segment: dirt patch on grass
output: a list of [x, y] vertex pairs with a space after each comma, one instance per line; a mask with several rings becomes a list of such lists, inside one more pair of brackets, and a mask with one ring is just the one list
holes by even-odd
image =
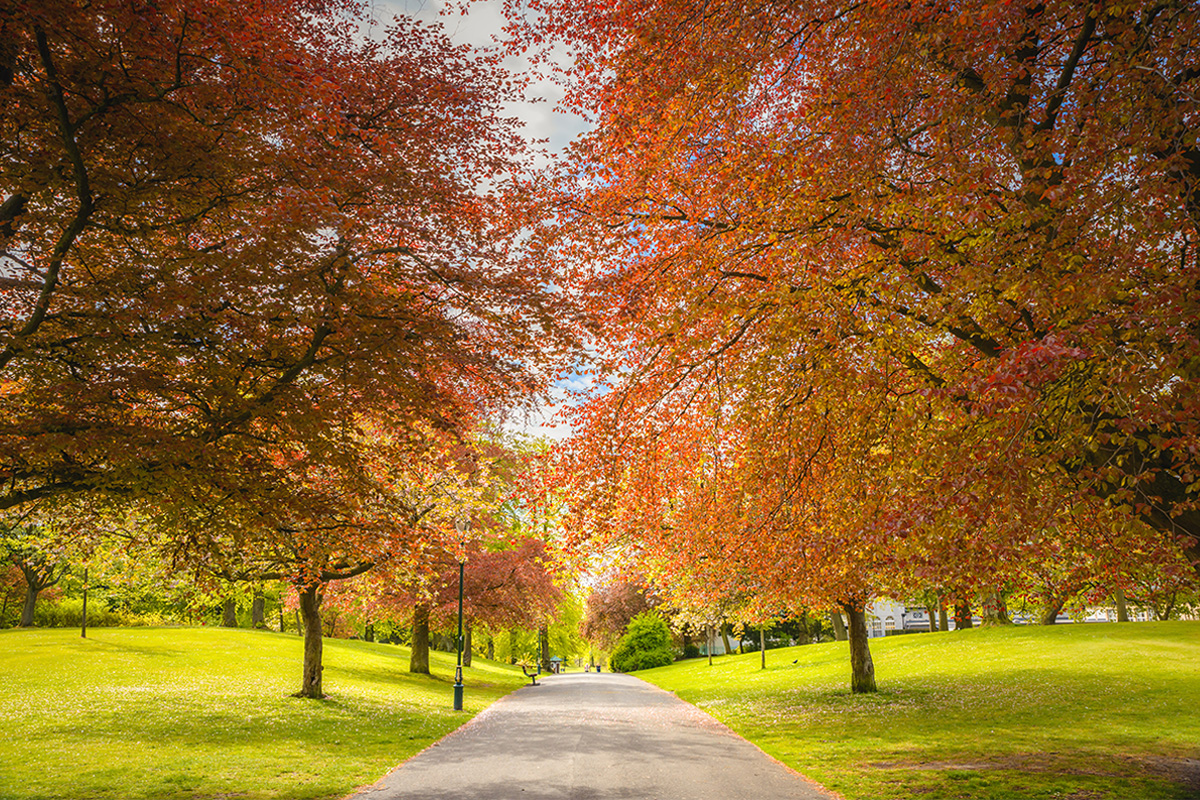
[[[1011, 756], [965, 761], [935, 761], [913, 762], [900, 761], [867, 763], [868, 767], [878, 769], [944, 771], [975, 771], [998, 770], [1123, 778], [1149, 777], [1161, 779], [1185, 787], [1200, 797], [1200, 757], [1130, 756], [1114, 756], [1089, 764], [1084, 757], [1049, 753]], [[1076, 799], [1082, 800], [1094, 794], [1085, 792]]]

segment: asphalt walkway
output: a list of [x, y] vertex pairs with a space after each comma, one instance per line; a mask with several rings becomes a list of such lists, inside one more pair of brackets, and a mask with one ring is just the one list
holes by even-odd
[[700, 710], [634, 677], [616, 674], [579, 673], [542, 677], [538, 686], [527, 686], [500, 700], [462, 728], [393, 770], [377, 783], [352, 796], [354, 800], [726, 800], [743, 797], [759, 800], [829, 800], [832, 796], [769, 757]]

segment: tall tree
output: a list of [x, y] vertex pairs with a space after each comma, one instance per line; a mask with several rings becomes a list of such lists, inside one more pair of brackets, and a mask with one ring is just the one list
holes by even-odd
[[1200, 518], [1196, 509], [1200, 275], [1199, 10], [1189, 3], [984, 2], [967, 9], [952, 3], [708, 2], [585, 4], [548, 0], [512, 28], [519, 42], [569, 41], [582, 52], [569, 79], [569, 100], [597, 120], [555, 189], [558, 215], [546, 229], [544, 256], [560, 258], [591, 309], [599, 338], [598, 387], [580, 413], [578, 510], [585, 537], [621, 533], [633, 551], [655, 553], [666, 537], [724, 542], [681, 551], [684, 562], [736, 552], [721, 526], [764, 553], [803, 551], [813, 597], [842, 603], [853, 627], [864, 602], [885, 584], [923, 576], [963, 596], [981, 593], [983, 579], [1013, 572], [1026, 547], [1025, 532], [1080, 495], [1103, 498], [1117, 515], [1136, 516], [1200, 561]]

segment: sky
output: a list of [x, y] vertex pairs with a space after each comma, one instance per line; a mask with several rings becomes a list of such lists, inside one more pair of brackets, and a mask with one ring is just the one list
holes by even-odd
[[[502, 0], [480, 0], [470, 5], [470, 13], [464, 16], [456, 10], [444, 14], [447, 3], [442, 0], [369, 0], [375, 19], [384, 26], [397, 15], [408, 15], [428, 23], [440, 23], [453, 41], [478, 47], [493, 46], [505, 23]], [[529, 140], [546, 140], [546, 163], [587, 127], [586, 122], [577, 116], [557, 111], [555, 107], [564, 96], [563, 90], [550, 79], [535, 81], [529, 88], [528, 96], [534, 99], [509, 103], [504, 110], [524, 123], [523, 133]], [[592, 376], [575, 374], [558, 381], [551, 391], [550, 403], [536, 411], [518, 414], [505, 426], [510, 430], [534, 436], [561, 440], [570, 434], [570, 427], [555, 416], [570, 392], [591, 388]], [[516, 74], [531, 73], [529, 62], [518, 57], [508, 57], [505, 68]], [[552, 52], [552, 59], [561, 62], [569, 57], [564, 51]]]

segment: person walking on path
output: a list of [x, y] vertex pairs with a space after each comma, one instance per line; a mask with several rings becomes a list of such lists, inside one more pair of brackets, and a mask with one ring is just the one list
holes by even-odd
[[474, 720], [395, 769], [377, 783], [359, 790], [349, 800], [616, 800], [685, 798], [689, 800], [727, 800], [732, 797], [752, 797], [756, 800], [827, 800], [838, 797], [774, 760], [699, 709], [635, 677], [617, 674], [580, 673], [547, 677], [537, 686], [527, 686], [495, 703]]

